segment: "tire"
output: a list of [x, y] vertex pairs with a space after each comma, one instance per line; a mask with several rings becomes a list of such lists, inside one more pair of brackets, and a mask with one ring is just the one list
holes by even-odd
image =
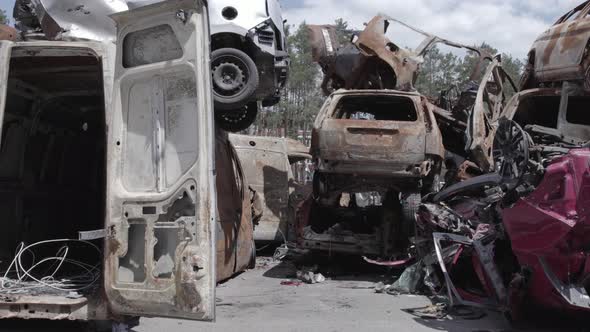
[[238, 110], [230, 111], [223, 111], [215, 110], [215, 119], [219, 127], [224, 130], [230, 132], [234, 133], [242, 131], [246, 129], [252, 125], [255, 121], [257, 117], [258, 111], [258, 106], [256, 102], [252, 102]]
[[248, 269], [254, 269], [256, 266], [256, 257], [257, 257], [255, 241], [253, 239], [252, 242], [252, 250], [250, 260], [248, 265]]
[[240, 50], [232, 48], [222, 48], [212, 52], [211, 57], [212, 82], [214, 95], [215, 109], [223, 111], [230, 111], [240, 109], [244, 107], [253, 100], [257, 89], [259, 85], [259, 75], [257, 67], [253, 60], [247, 54]]
[[416, 215], [420, 206], [422, 201], [422, 196], [418, 193], [409, 193], [407, 194], [403, 194], [401, 199], [402, 209], [402, 218], [403, 230], [404, 234], [408, 236], [412, 236], [415, 232], [415, 227], [417, 220]]

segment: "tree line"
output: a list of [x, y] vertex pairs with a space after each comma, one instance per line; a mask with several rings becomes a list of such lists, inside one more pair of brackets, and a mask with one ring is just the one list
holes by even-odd
[[[290, 76], [280, 103], [273, 107], [262, 110], [255, 125], [249, 130], [250, 134], [276, 136], [285, 136], [301, 140], [308, 141], [307, 133], [311, 132], [314, 120], [325, 99], [321, 92], [320, 86], [323, 75], [318, 65], [312, 61], [311, 48], [305, 22], [298, 26], [288, 26], [286, 30], [287, 35], [288, 49], [291, 59]], [[436, 46], [428, 52], [424, 59], [420, 75], [416, 83], [416, 89], [428, 97], [437, 98], [441, 91], [448, 89], [455, 84], [459, 87], [468, 81], [478, 56], [473, 53], [468, 53], [463, 56], [450, 52], [445, 52]], [[503, 68], [513, 79], [517, 81], [523, 69], [525, 61], [506, 53], [502, 54]], [[334, 22], [342, 45], [350, 41], [352, 30], [346, 21], [339, 19]], [[477, 46], [494, 55], [498, 54], [498, 50], [484, 43]], [[481, 71], [486, 70], [484, 65]]]

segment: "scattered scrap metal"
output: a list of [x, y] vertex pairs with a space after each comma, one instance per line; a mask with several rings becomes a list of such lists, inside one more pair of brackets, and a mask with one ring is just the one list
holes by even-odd
[[[453, 42], [428, 33], [387, 15], [379, 14], [370, 21], [362, 32], [355, 36], [350, 44], [341, 46], [338, 40], [336, 28], [330, 25], [309, 25], [308, 27], [313, 59], [320, 65], [324, 74], [324, 79], [322, 83], [322, 90], [326, 96], [339, 89], [393, 89], [405, 91], [413, 91], [420, 66], [424, 61], [424, 56], [434, 47], [438, 44], [444, 44], [451, 47], [467, 49], [479, 55], [481, 61], [473, 69], [472, 76], [477, 74], [484, 59], [491, 60], [491, 56], [477, 48]], [[386, 34], [391, 24], [399, 24], [425, 37], [415, 50], [408, 50], [397, 45], [388, 38]]]

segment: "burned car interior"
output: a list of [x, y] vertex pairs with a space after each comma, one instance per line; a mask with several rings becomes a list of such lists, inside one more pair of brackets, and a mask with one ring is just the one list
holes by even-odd
[[[417, 114], [415, 106], [411, 100], [406, 98], [377, 96], [350, 96], [342, 99], [336, 109], [334, 118], [346, 120], [392, 121], [417, 121]], [[391, 109], [395, 109], [394, 113]]]
[[[2, 233], [2, 254], [11, 256], [20, 242], [33, 243], [49, 239], [66, 239], [78, 237], [78, 232], [101, 229], [104, 216], [102, 207], [105, 203], [105, 148], [106, 134], [101, 62], [91, 50], [75, 49], [62, 49], [46, 55], [39, 49], [17, 48], [13, 50], [9, 74], [6, 110], [2, 131], [2, 147], [0, 151], [0, 170], [3, 183], [1, 213], [5, 229]], [[96, 252], [89, 252], [86, 258], [82, 252], [78, 252], [82, 259], [92, 265], [100, 264]], [[30, 57], [29, 52], [41, 53]], [[2, 259], [3, 264], [11, 261]]]

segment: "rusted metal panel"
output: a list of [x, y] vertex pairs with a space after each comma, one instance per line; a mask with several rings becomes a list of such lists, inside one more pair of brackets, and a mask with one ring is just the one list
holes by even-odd
[[359, 34], [355, 44], [365, 56], [377, 56], [392, 68], [396, 77], [396, 82], [395, 89], [408, 90], [412, 89], [415, 77], [415, 74], [418, 70], [420, 65], [424, 60], [421, 55], [399, 47], [392, 43], [385, 35], [389, 23], [386, 17], [381, 16], [377, 16], [368, 23], [366, 29]]
[[255, 256], [253, 234], [252, 211], [248, 186], [241, 162], [226, 133], [217, 129], [215, 142], [217, 175], [216, 180], [219, 198], [217, 208], [218, 212], [216, 249], [217, 257], [217, 266], [216, 271], [217, 281], [225, 280], [237, 273], [247, 269]]
[[297, 140], [271, 137], [263, 137], [239, 135], [230, 135], [230, 139], [234, 145], [240, 158], [248, 184], [255, 190], [260, 197], [263, 208], [263, 213], [254, 231], [254, 239], [258, 241], [284, 241], [289, 235], [293, 223], [292, 216], [289, 212], [293, 197], [301, 189], [293, 176], [290, 164], [302, 160], [311, 159], [308, 148]]
[[245, 174], [249, 184], [260, 196], [263, 209], [263, 213], [254, 232], [255, 240], [278, 241], [283, 241], [281, 233], [286, 234], [288, 227], [287, 213], [289, 192], [289, 181], [290, 177], [288, 157], [284, 140], [279, 138], [232, 135], [231, 140], [235, 146], [243, 166]]
[[529, 64], [521, 82], [521, 90], [535, 88], [542, 82], [560, 82], [570, 80], [581, 81], [588, 85], [588, 70], [590, 63], [588, 56], [588, 50], [590, 38], [590, 18], [588, 14], [590, 3], [586, 1], [559, 19], [556, 24], [540, 35], [534, 43], [529, 54]]
[[334, 56], [341, 46], [338, 39], [337, 34], [336, 27], [332, 25], [308, 25], [309, 40], [312, 51], [312, 58], [314, 62], [320, 62], [322, 58]]
[[501, 66], [501, 60], [497, 57], [488, 67], [480, 84], [475, 102], [474, 108], [470, 115], [469, 125], [467, 129], [468, 141], [468, 145], [467, 149], [470, 153], [473, 160], [482, 170], [489, 171], [493, 166], [493, 145], [497, 123], [503, 111], [507, 98], [507, 92], [511, 86], [514, 91], [518, 90], [512, 80], [505, 72]]

